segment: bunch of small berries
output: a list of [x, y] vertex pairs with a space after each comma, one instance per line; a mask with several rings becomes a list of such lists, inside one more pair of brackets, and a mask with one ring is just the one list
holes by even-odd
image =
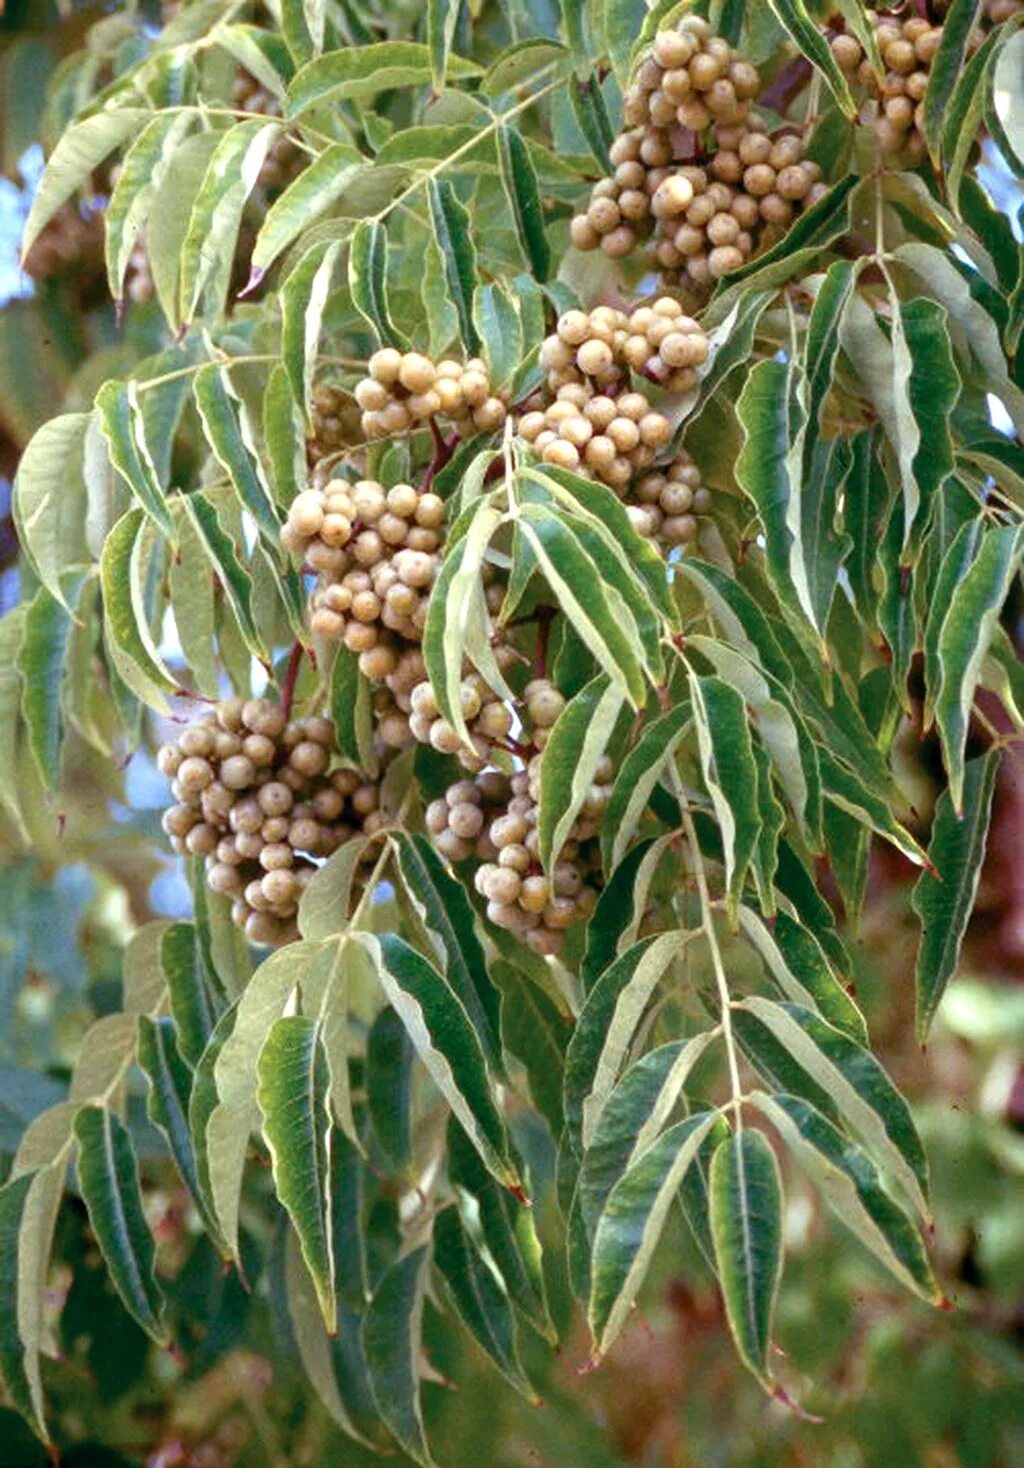
[[281, 537], [287, 549], [302, 556], [307, 567], [323, 578], [312, 595], [312, 632], [330, 641], [341, 641], [360, 656], [360, 667], [372, 681], [381, 681], [393, 668], [398, 657], [392, 641], [382, 634], [392, 632], [399, 641], [419, 642], [425, 621], [428, 595], [438, 569], [445, 506], [439, 497], [404, 483], [386, 489], [376, 481], [331, 479], [323, 488], [303, 490], [293, 501]]
[[622, 382], [630, 370], [673, 392], [688, 392], [696, 383], [695, 369], [707, 361], [709, 340], [698, 322], [686, 314], [680, 301], [664, 295], [627, 313], [609, 306], [599, 306], [588, 312], [573, 309], [560, 316], [554, 333], [543, 342], [540, 359], [550, 387], [556, 389], [568, 383], [588, 382], [601, 389]]
[[362, 436], [361, 417], [358, 407], [351, 396], [338, 386], [330, 383], [320, 383], [314, 389], [311, 396], [312, 437], [307, 441], [307, 452], [311, 463], [316, 464], [361, 441]]
[[926, 150], [923, 128], [923, 100], [928, 84], [932, 62], [942, 38], [942, 28], [915, 14], [900, 17], [868, 12], [885, 71], [881, 84], [860, 42], [850, 34], [835, 35], [831, 43], [832, 52], [844, 73], [868, 92], [868, 99], [861, 108], [861, 119], [871, 125], [882, 151], [887, 154], [903, 154], [913, 161], [922, 158]]
[[336, 734], [331, 720], [319, 717], [288, 719], [280, 707], [266, 700], [231, 698], [161, 748], [156, 759], [159, 769], [170, 778], [176, 803], [164, 813], [163, 826], [175, 851], [204, 857], [208, 887], [232, 898], [232, 918], [253, 942], [277, 947], [297, 937], [296, 916], [300, 896], [317, 868], [313, 858], [324, 858], [360, 831], [369, 836], [379, 829], [378, 787], [350, 769], [328, 772]]
[[635, 529], [642, 535], [655, 541], [666, 555], [676, 547], [692, 543], [697, 537], [699, 516], [707, 514], [711, 503], [711, 493], [702, 483], [699, 469], [685, 451], [680, 451], [669, 465], [649, 471], [638, 479], [629, 491], [627, 509]]
[[453, 360], [434, 361], [422, 354], [383, 347], [368, 360], [368, 375], [357, 384], [354, 394], [362, 412], [362, 426], [366, 438], [374, 440], [404, 433], [438, 419], [447, 420], [461, 437], [502, 428], [508, 410], [503, 399], [492, 392], [488, 371], [482, 359], [474, 358], [463, 365]]

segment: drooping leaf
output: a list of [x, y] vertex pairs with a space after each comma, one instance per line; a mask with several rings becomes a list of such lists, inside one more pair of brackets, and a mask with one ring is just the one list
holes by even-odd
[[388, 264], [388, 241], [385, 226], [378, 220], [361, 220], [356, 224], [350, 243], [348, 265], [348, 278], [353, 304], [375, 332], [381, 344], [406, 349], [409, 340], [395, 325], [389, 312], [387, 276]]
[[20, 544], [45, 589], [70, 612], [61, 578], [70, 567], [90, 560], [85, 542], [86, 518], [86, 490], [83, 472], [86, 434], [91, 416], [85, 413], [66, 413], [54, 417], [37, 431], [21, 454], [14, 483], [12, 507]]
[[489, 977], [484, 951], [475, 928], [473, 910], [462, 884], [450, 875], [425, 837], [398, 832], [395, 841], [399, 871], [404, 879], [407, 892], [428, 930], [438, 939], [444, 954], [444, 976], [469, 1016], [488, 1064], [497, 1071], [501, 1070], [499, 996]]
[[145, 423], [140, 410], [137, 385], [131, 382], [107, 381], [100, 389], [95, 399], [103, 435], [107, 442], [111, 461], [143, 508], [174, 545], [173, 524], [147, 440]]
[[472, 238], [469, 212], [457, 196], [452, 185], [446, 181], [430, 178], [427, 187], [431, 223], [444, 266], [448, 294], [457, 311], [463, 343], [467, 351], [474, 354], [478, 352], [480, 344], [472, 313], [473, 297], [478, 278], [475, 249]]
[[953, 591], [938, 636], [936, 653], [941, 678], [935, 700], [935, 717], [949, 779], [953, 811], [962, 810], [965, 763], [964, 758], [970, 711], [984, 658], [993, 635], [997, 620], [1019, 566], [1024, 543], [1024, 529], [1016, 525], [995, 527], [984, 536], [975, 559]]
[[404, 1452], [426, 1468], [434, 1468], [425, 1436], [417, 1373], [423, 1302], [423, 1279], [427, 1249], [420, 1247], [393, 1264], [380, 1282], [363, 1319], [362, 1342], [372, 1390], [381, 1416]]
[[742, 1360], [763, 1385], [770, 1388], [771, 1376], [768, 1359], [783, 1256], [783, 1195], [778, 1166], [772, 1148], [762, 1133], [747, 1130], [724, 1139], [713, 1155], [710, 1179], [710, 1215], [716, 1261], [731, 1332]]
[[726, 883], [734, 908], [742, 889], [759, 836], [758, 776], [743, 698], [718, 677], [698, 677], [691, 673], [689, 679], [691, 700], [700, 749], [703, 778], [715, 808], [725, 853]]
[[488, 1266], [471, 1243], [456, 1206], [451, 1205], [440, 1212], [434, 1220], [433, 1243], [434, 1263], [445, 1283], [456, 1312], [478, 1344], [514, 1388], [536, 1404], [539, 1400], [528, 1379], [519, 1357], [515, 1318], [508, 1298]]
[[328, 1070], [319, 1023], [305, 1015], [293, 1015], [276, 1020], [261, 1050], [258, 1065], [258, 1102], [263, 1120], [263, 1131], [270, 1151], [277, 1194], [298, 1235], [304, 1259], [312, 1277], [326, 1326], [332, 1333], [336, 1326], [333, 1251], [331, 1241], [331, 1190], [329, 1166], [330, 1115], [327, 1104]]
[[634, 1160], [610, 1192], [596, 1227], [593, 1246], [592, 1281], [587, 1315], [597, 1357], [606, 1353], [623, 1327], [645, 1277], [679, 1185], [703, 1141], [719, 1119], [717, 1112], [705, 1111], [677, 1123]]
[[550, 247], [546, 235], [542, 202], [536, 173], [527, 145], [518, 131], [502, 125], [497, 129], [496, 138], [502, 182], [512, 213], [521, 249], [535, 279], [543, 284], [549, 277], [551, 261]]
[[93, 172], [107, 157], [149, 122], [152, 115], [142, 108], [106, 108], [71, 126], [62, 136], [48, 161], [33, 200], [22, 239], [22, 257], [26, 256], [46, 225], [61, 207], [79, 188], [88, 183]]
[[21, 710], [26, 729], [29, 747], [44, 790], [52, 794], [60, 785], [65, 730], [60, 701], [60, 693], [64, 672], [66, 647], [71, 625], [69, 614], [45, 589], [40, 589], [27, 605], [17, 657], [17, 668], [21, 678]]
[[205, 1209], [205, 1201], [200, 1188], [193, 1145], [188, 1123], [188, 1111], [192, 1077], [191, 1070], [182, 1058], [175, 1038], [174, 1021], [167, 1017], [156, 1019], [140, 1015], [139, 1024], [138, 1059], [150, 1086], [147, 1108], [150, 1118], [164, 1135], [182, 1180], [201, 1212]]
[[965, 763], [961, 814], [955, 814], [949, 790], [942, 793], [937, 804], [928, 855], [935, 870], [922, 872], [911, 901], [923, 927], [917, 960], [916, 977], [918, 1038], [923, 1042], [949, 980], [955, 972], [966, 928], [973, 910], [984, 857], [999, 757], [998, 751], [992, 749], [984, 756]]
[[471, 1022], [461, 1002], [436, 969], [397, 935], [387, 934], [379, 939], [369, 934], [359, 934], [359, 941], [363, 943], [375, 964], [386, 995], [401, 1018], [420, 1057], [444, 1097], [477, 1148], [485, 1164], [499, 1182], [517, 1193], [522, 1186], [510, 1153], [504, 1122], [494, 1100], [483, 1053]]
[[943, 128], [957, 81], [963, 70], [969, 54], [969, 43], [976, 19], [981, 8], [980, 0], [955, 0], [943, 17], [940, 41], [928, 71], [928, 81], [923, 100], [922, 130], [934, 163], [938, 164]]
[[619, 768], [603, 820], [601, 834], [602, 855], [606, 872], [610, 872], [619, 865], [634, 835], [650, 799], [692, 722], [692, 710], [688, 701], [684, 701], [647, 725]]
[[158, 1343], [166, 1340], [162, 1320], [163, 1296], [153, 1274], [155, 1247], [143, 1211], [137, 1162], [130, 1136], [122, 1120], [103, 1106], [82, 1106], [75, 1118], [74, 1129], [77, 1146], [77, 1172], [81, 1194], [88, 1210], [90, 1223], [113, 1282], [127, 1311]]
[[378, 1015], [370, 1030], [367, 1042], [366, 1071], [367, 1104], [376, 1140], [392, 1168], [401, 1173], [408, 1167], [412, 1153], [412, 1081], [416, 1051], [405, 1027], [395, 1010], [386, 1006]]
[[770, 1096], [755, 1092], [750, 1101], [772, 1122], [838, 1218], [855, 1234], [901, 1283], [934, 1304], [939, 1296], [917, 1224], [885, 1192], [877, 1169], [864, 1150], [845, 1136], [818, 1110], [802, 1098], [781, 1094]]
[[193, 392], [206, 438], [217, 460], [225, 471], [235, 490], [241, 504], [252, 516], [261, 534], [275, 553], [279, 553], [281, 520], [257, 452], [247, 412], [226, 368], [212, 364], [200, 368], [193, 380]]
[[563, 709], [551, 730], [541, 758], [539, 807], [537, 825], [539, 857], [548, 872], [558, 858], [585, 803], [598, 766], [605, 753], [624, 706], [624, 698], [619, 686], [602, 675], [588, 683]]
[[793, 1003], [780, 1004], [759, 996], [748, 996], [735, 1009], [737, 1032], [758, 1065], [759, 1059], [757, 1026], [764, 1028], [795, 1065], [784, 1063], [785, 1073], [769, 1076], [780, 1089], [794, 1092], [820, 1106], [819, 1095], [859, 1135], [876, 1160], [893, 1176], [921, 1214], [927, 1216], [928, 1169], [923, 1147], [907, 1103], [873, 1054], [810, 1010]]

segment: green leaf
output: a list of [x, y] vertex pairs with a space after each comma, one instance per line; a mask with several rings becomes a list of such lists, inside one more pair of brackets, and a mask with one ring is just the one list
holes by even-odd
[[86, 540], [86, 491], [83, 470], [86, 434], [91, 416], [86, 413], [69, 413], [56, 416], [41, 426], [23, 450], [15, 476], [12, 509], [19, 542], [43, 586], [70, 612], [60, 577], [70, 567], [90, 561]]
[[433, 1258], [435, 1266], [443, 1279], [455, 1310], [476, 1342], [512, 1386], [536, 1406], [539, 1400], [526, 1375], [519, 1357], [515, 1318], [508, 1297], [469, 1239], [457, 1207], [451, 1204], [435, 1216], [433, 1234]]
[[125, 513], [107, 536], [99, 566], [103, 599], [104, 632], [108, 647], [117, 657], [118, 672], [135, 694], [158, 711], [166, 713], [167, 705], [163, 695], [178, 685], [161, 657], [151, 629], [151, 612], [146, 603], [146, 594], [155, 546], [149, 533], [151, 526], [142, 509], [134, 508]]
[[18, 1330], [19, 1270], [19, 1247], [28, 1195], [35, 1175], [27, 1172], [0, 1187], [0, 1379], [15, 1408], [22, 1413], [40, 1438], [48, 1437], [40, 1415], [36, 1412], [23, 1359], [24, 1348]]
[[524, 83], [554, 69], [555, 65], [568, 57], [565, 48], [556, 38], [527, 37], [507, 47], [488, 68], [480, 82], [480, 91], [483, 96], [497, 98], [506, 92], [514, 90]]
[[275, 261], [313, 222], [339, 199], [367, 167], [367, 160], [349, 143], [337, 142], [328, 145], [283, 191], [266, 212], [252, 253], [250, 282], [255, 286]]
[[509, 292], [500, 284], [487, 284], [476, 288], [473, 301], [473, 319], [480, 339], [482, 354], [488, 367], [492, 391], [508, 385], [523, 357], [522, 328], [519, 314]]
[[61, 710], [60, 697], [71, 620], [66, 611], [45, 589], [40, 589], [27, 606], [16, 664], [22, 681], [21, 710], [28, 738], [28, 745], [44, 788], [50, 794], [56, 792], [60, 784], [65, 729]]
[[194, 113], [169, 111], [159, 114], [151, 120], [125, 154], [105, 211], [105, 252], [108, 280], [112, 296], [117, 301], [121, 300], [125, 277], [133, 251], [143, 235], [153, 203], [166, 181], [175, 152], [195, 123]]
[[210, 158], [203, 180], [192, 203], [187, 227], [181, 248], [180, 275], [178, 284], [181, 320], [191, 323], [204, 300], [209, 313], [217, 316], [224, 308], [242, 213], [268, 154], [281, 132], [280, 122], [252, 119], [237, 123], [222, 134]]
[[380, 343], [408, 350], [408, 338], [396, 328], [389, 313], [387, 296], [388, 248], [387, 232], [383, 224], [376, 220], [361, 220], [356, 224], [350, 243], [348, 265], [348, 278], [353, 304], [375, 333]]
[[964, 755], [971, 709], [982, 667], [1002, 608], [1020, 564], [1024, 540], [1024, 531], [1018, 526], [998, 526], [986, 532], [974, 561], [953, 590], [938, 636], [935, 652], [941, 677], [935, 699], [935, 717], [949, 779], [950, 795], [955, 813], [963, 809]]
[[885, 1192], [877, 1169], [863, 1149], [842, 1134], [827, 1117], [802, 1098], [783, 1094], [771, 1096], [756, 1092], [749, 1099], [775, 1127], [837, 1217], [905, 1287], [934, 1304], [940, 1299], [920, 1233], [914, 1221]]
[[392, 1169], [401, 1174], [408, 1168], [412, 1154], [412, 1079], [416, 1053], [405, 1027], [395, 1010], [385, 1007], [375, 1019], [368, 1036], [365, 1074], [367, 1103], [375, 1138]]
[[1000, 755], [994, 748], [982, 757], [965, 764], [962, 809], [959, 815], [955, 812], [949, 790], [943, 791], [937, 804], [928, 855], [935, 872], [922, 872], [914, 891], [911, 903], [923, 926], [917, 959], [916, 978], [918, 1039], [923, 1043], [950, 977], [955, 973], [963, 939], [973, 909], [984, 857], [996, 777]]
[[217, 698], [220, 690], [216, 643], [216, 615], [213, 574], [207, 551], [191, 521], [182, 513], [178, 520], [178, 553], [171, 558], [168, 568], [169, 600], [179, 644], [196, 689], [204, 697]]
[[444, 977], [466, 1011], [488, 1063], [496, 1071], [501, 1071], [499, 996], [489, 976], [484, 951], [476, 930], [473, 910], [463, 885], [449, 873], [425, 836], [397, 831], [394, 836], [399, 871], [404, 881], [408, 895], [428, 931], [437, 939], [444, 956]]
[[195, 1159], [195, 1168], [199, 1195], [202, 1199], [204, 1215], [214, 1244], [225, 1258], [232, 1258], [232, 1252], [223, 1235], [216, 1210], [210, 1170], [208, 1126], [211, 1117], [219, 1102], [215, 1076], [216, 1065], [222, 1050], [236, 1023], [237, 1008], [233, 1005], [221, 1015], [195, 1068], [188, 1108], [188, 1123]]
[[[405, 41], [386, 41], [352, 47], [317, 58], [301, 67], [288, 89], [287, 116], [296, 117], [308, 108], [348, 98], [369, 96], [381, 91], [428, 84], [432, 74], [430, 50], [425, 44]], [[480, 75], [481, 68], [474, 63], [450, 53], [447, 62], [447, 79], [452, 81]]]
[[591, 1241], [611, 1192], [628, 1167], [652, 1145], [671, 1118], [692, 1072], [717, 1033], [709, 1032], [666, 1044], [643, 1056], [627, 1069], [610, 1095], [582, 1161], [578, 1184], [579, 1206]]
[[329, 705], [335, 728], [338, 748], [343, 755], [368, 774], [376, 772], [378, 761], [373, 740], [373, 727], [372, 690], [368, 681], [360, 671], [358, 656], [342, 645], [338, 650], [329, 675]]
[[122, 1303], [138, 1324], [160, 1344], [166, 1340], [162, 1320], [163, 1296], [153, 1274], [155, 1248], [143, 1211], [137, 1163], [129, 1133], [119, 1118], [102, 1106], [82, 1106], [75, 1119], [74, 1130], [77, 1147], [77, 1172], [79, 1185], [94, 1235]]
[[154, 1019], [140, 1015], [138, 1033], [138, 1061], [149, 1082], [147, 1109], [150, 1119], [164, 1135], [181, 1178], [207, 1223], [204, 1197], [199, 1183], [194, 1149], [188, 1122], [188, 1109], [191, 1090], [192, 1072], [182, 1058], [175, 1036], [174, 1021], [168, 1017]]
[[541, 758], [539, 807], [537, 820], [538, 850], [544, 871], [549, 871], [557, 860], [588, 795], [595, 773], [613, 735], [624, 705], [622, 689], [603, 675], [599, 675], [565, 705], [551, 731]]
[[692, 722], [692, 708], [686, 700], [645, 726], [639, 738], [620, 765], [602, 823], [601, 838], [603, 864], [606, 872], [612, 872], [622, 860], [648, 805], [651, 795], [659, 784]]
[[758, 777], [744, 701], [730, 686], [717, 677], [698, 677], [690, 672], [689, 684], [704, 781], [712, 800], [721, 834], [725, 856], [726, 884], [734, 911], [760, 835]]
[[641, 707], [646, 694], [645, 681], [638, 655], [638, 635], [630, 636], [629, 617], [625, 608], [615, 609], [594, 563], [564, 522], [540, 506], [524, 505], [517, 523], [558, 603], [595, 659], [624, 687], [634, 708]]
[[368, 838], [352, 837], [341, 845], [316, 871], [300, 897], [298, 920], [303, 939], [324, 940], [344, 933], [348, 926], [354, 889], [361, 874], [365, 875], [365, 862], [369, 847]]
[[[759, 667], [756, 648], [752, 661], [747, 649], [739, 650], [732, 644], [743, 639], [742, 629], [731, 615], [723, 614], [715, 604], [715, 616], [730, 637], [730, 642], [692, 634], [687, 643], [707, 659], [721, 679], [745, 700], [748, 715], [772, 761], [790, 805], [814, 850], [821, 849], [822, 798], [820, 766], [815, 742], [804, 718], [800, 715], [783, 680]], [[716, 583], [709, 582], [706, 565], [683, 562], [683, 574], [715, 599]]]
[[434, 92], [439, 94], [445, 89], [449, 56], [458, 19], [461, 0], [427, 0], [426, 26], [427, 34], [427, 45], [430, 56], [431, 78]]
[[197, 490], [182, 498], [181, 503], [212, 564], [245, 644], [250, 653], [265, 663], [270, 660], [254, 617], [252, 603], [253, 590], [252, 579], [240, 559], [235, 543], [222, 526], [216, 507], [206, 495]]
[[498, 1186], [482, 1164], [478, 1154], [455, 1118], [449, 1122], [447, 1167], [450, 1180], [458, 1193], [463, 1225], [490, 1268], [497, 1270], [505, 1293], [513, 1306], [536, 1330], [554, 1344], [557, 1337], [548, 1312], [541, 1248], [535, 1225], [533, 1209]]
[[493, 1097], [484, 1055], [466, 1010], [436, 968], [396, 935], [357, 935], [375, 962], [386, 996], [403, 1021], [420, 1058], [497, 1181], [514, 1192], [521, 1192], [521, 1183], [511, 1156], [504, 1122]]
[[551, 264], [551, 252], [545, 229], [543, 207], [537, 175], [527, 146], [519, 131], [503, 125], [495, 131], [501, 179], [512, 214], [523, 256], [535, 279], [543, 284], [549, 277]]
[[968, 59], [969, 43], [978, 15], [982, 8], [981, 0], [954, 0], [943, 18], [940, 43], [929, 68], [927, 87], [924, 94], [922, 130], [934, 163], [938, 166], [943, 128], [958, 79]]
[[741, 906], [738, 911], [739, 927], [761, 958], [777, 989], [786, 999], [820, 1011], [824, 1018], [862, 1045], [868, 1044], [867, 1028], [863, 1016], [837, 975], [825, 951], [811, 930], [785, 912], [777, 912], [771, 931], [750, 907]]
[[671, 1127], [630, 1165], [611, 1191], [597, 1225], [593, 1244], [592, 1281], [587, 1316], [593, 1339], [595, 1358], [605, 1354], [621, 1331], [641, 1287], [680, 1184], [706, 1136], [720, 1119], [716, 1112], [701, 1112]]
[[280, 293], [282, 358], [296, 402], [305, 414], [309, 413], [323, 317], [335, 265], [341, 249], [341, 240], [317, 244], [308, 249], [285, 280]]
[[115, 381], [105, 382], [96, 395], [102, 433], [107, 442], [110, 459], [140, 504], [173, 545], [174, 541], [174, 527], [148, 443], [135, 383]]
[[[469, 735], [461, 709], [461, 685], [465, 657], [476, 663], [487, 682], [501, 696], [512, 696], [499, 672], [497, 683], [491, 679], [493, 657], [489, 637], [490, 626], [481, 578], [487, 548], [502, 519], [502, 513], [482, 498], [471, 503], [449, 534], [449, 548], [429, 598], [422, 645], [423, 659], [442, 714], [468, 745]], [[459, 531], [463, 532], [452, 546], [452, 541]]]
[[232, 383], [228, 368], [211, 364], [200, 368], [193, 380], [193, 390], [204, 433], [217, 461], [225, 471], [245, 509], [249, 511], [266, 543], [279, 555], [281, 521], [257, 453], [246, 409]]
[[310, 981], [315, 974], [315, 965], [328, 945], [301, 940], [282, 948], [259, 966], [239, 998], [232, 1023], [225, 1018], [220, 1023], [201, 1062], [200, 1070], [212, 1068], [216, 1102], [206, 1093], [204, 1108], [210, 1106], [203, 1125], [203, 1116], [194, 1116], [191, 1122], [199, 1159], [202, 1153], [200, 1130], [205, 1138], [205, 1169], [212, 1205], [230, 1255], [237, 1260], [240, 1193], [250, 1135], [259, 1125], [260, 1115], [257, 1100], [257, 1064], [266, 1037], [274, 1023], [281, 1018], [297, 986], [301, 985], [305, 1003], [315, 1004], [319, 997]]
[[27, 608], [22, 603], [0, 618], [0, 808], [10, 821], [18, 838], [27, 846], [31, 844], [31, 837], [25, 822], [22, 784], [18, 777], [18, 749], [21, 733], [22, 678], [18, 668], [23, 643]]
[[151, 113], [141, 108], [108, 108], [72, 125], [62, 136], [49, 159], [33, 199], [22, 241], [22, 259], [26, 257], [37, 238], [62, 205], [82, 186], [88, 183], [94, 170], [115, 150], [150, 121]]
[[[791, 1003], [782, 1004], [757, 996], [749, 996], [733, 1010], [739, 1036], [749, 1048], [757, 1045], [757, 1024], [763, 1026], [796, 1063], [796, 1070], [787, 1067], [787, 1074], [771, 1077], [772, 1083], [821, 1105], [817, 1095], [823, 1094], [862, 1140], [885, 1170], [894, 1177], [922, 1215], [927, 1216], [928, 1164], [908, 1105], [872, 1053], [805, 1007]], [[815, 1089], [813, 1094], [806, 1090], [808, 1079]], [[747, 1021], [747, 1015], [755, 1019], [753, 1027]]]
[[569, 1018], [524, 970], [509, 963], [495, 966], [495, 977], [501, 988], [501, 1035], [505, 1050], [519, 1060], [525, 1069], [533, 1104], [547, 1122], [553, 1139], [561, 1136], [564, 1124], [562, 1088], [566, 1049], [571, 1033]]
[[767, 1389], [772, 1389], [768, 1358], [783, 1257], [783, 1193], [778, 1167], [772, 1147], [761, 1133], [748, 1130], [723, 1140], [714, 1153], [711, 1165], [710, 1192], [711, 1224], [717, 1268], [729, 1323], [741, 1360]]
[[331, 1194], [329, 1160], [330, 1113], [327, 1102], [328, 1070], [319, 1024], [306, 1016], [296, 1015], [276, 1020], [261, 1050], [258, 1065], [258, 1102], [263, 1120], [263, 1132], [270, 1151], [277, 1194], [298, 1235], [304, 1259], [312, 1277], [326, 1326], [330, 1333], [337, 1327], [333, 1253], [331, 1243]]
[[940, 120], [940, 146], [946, 190], [952, 209], [959, 213], [965, 173], [989, 103], [993, 78], [1003, 45], [1009, 38], [1008, 27], [1001, 25], [992, 30], [983, 43], [966, 61], [955, 78], [952, 96]]
[[173, 922], [164, 929], [159, 943], [159, 962], [166, 986], [178, 1044], [183, 1058], [191, 1068], [196, 1065], [207, 1046], [217, 1018], [211, 988], [211, 979], [206, 967], [202, 947], [195, 924], [188, 922]]
[[381, 1280], [365, 1314], [362, 1327], [362, 1342], [372, 1390], [381, 1416], [403, 1451], [425, 1468], [434, 1468], [425, 1436], [420, 1399], [417, 1367], [420, 1345], [426, 1248], [420, 1247], [392, 1265]]
[[615, 138], [601, 91], [593, 76], [583, 80], [570, 79], [568, 83], [568, 96], [573, 118], [601, 175], [610, 175], [615, 172], [608, 152]]
[[458, 313], [462, 343], [471, 354], [479, 353], [480, 342], [472, 315], [473, 297], [477, 282], [477, 265], [471, 230], [469, 211], [459, 199], [451, 183], [431, 177], [426, 185], [433, 232], [443, 261], [448, 294]]
[[801, 0], [769, 0], [772, 11], [803, 55], [810, 61], [825, 81], [844, 115], [852, 120], [857, 114], [857, 106], [844, 73], [837, 62], [826, 37]]
[[628, 949], [607, 968], [586, 997], [567, 1051], [564, 1092], [565, 1117], [569, 1139], [578, 1152], [590, 1145], [590, 1141], [651, 996], [675, 958], [680, 955], [693, 933], [676, 931], [645, 938]]

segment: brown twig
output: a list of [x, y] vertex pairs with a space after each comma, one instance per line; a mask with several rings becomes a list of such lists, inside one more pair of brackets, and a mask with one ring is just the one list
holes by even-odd
[[292, 647], [284, 680], [281, 688], [280, 707], [286, 719], [290, 719], [296, 684], [304, 650], [303, 644], [297, 640]]

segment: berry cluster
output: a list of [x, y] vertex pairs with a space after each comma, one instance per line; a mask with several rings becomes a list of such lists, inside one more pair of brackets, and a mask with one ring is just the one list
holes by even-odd
[[820, 169], [804, 157], [802, 139], [792, 132], [773, 137], [749, 121], [750, 103], [759, 90], [758, 71], [698, 17], [686, 16], [675, 28], [659, 31], [624, 100], [624, 128], [609, 150], [615, 173], [595, 184], [587, 210], [572, 220], [571, 240], [582, 251], [600, 247], [614, 259], [633, 254], [641, 240], [652, 236], [654, 259], [666, 277], [699, 293], [771, 243], [773, 235], [821, 192]]
[[331, 479], [322, 489], [314, 488], [301, 492], [292, 503], [281, 537], [287, 549], [302, 556], [308, 568], [323, 577], [312, 596], [312, 631], [330, 641], [342, 641], [351, 651], [361, 654], [361, 667], [368, 677], [379, 682], [393, 669], [398, 654], [380, 636], [385, 630], [408, 642], [419, 642], [426, 615], [427, 597], [438, 568], [444, 505], [438, 496], [403, 483], [387, 489], [375, 481]]
[[596, 839], [600, 821], [610, 795], [611, 760], [602, 760], [581, 812], [560, 855], [548, 875], [541, 868], [537, 830], [540, 756], [536, 755], [525, 769], [507, 778], [491, 770], [455, 784], [426, 808], [426, 826], [440, 854], [455, 862], [476, 858], [480, 863], [474, 874], [474, 887], [486, 901], [489, 921], [522, 937], [534, 951], [544, 956], [559, 953], [567, 929], [593, 911], [600, 885], [600, 865]]
[[369, 836], [379, 828], [378, 787], [351, 770], [328, 771], [336, 734], [331, 720], [315, 717], [288, 720], [282, 709], [266, 700], [233, 698], [225, 701], [157, 753], [158, 768], [171, 779], [176, 803], [164, 813], [163, 826], [175, 851], [204, 857], [209, 888], [233, 898], [232, 917], [253, 942], [277, 946], [295, 939], [298, 900], [317, 867], [311, 858], [326, 857], [360, 830]]
[[686, 451], [681, 451], [668, 466], [650, 471], [639, 478], [629, 493], [628, 512], [638, 533], [656, 541], [663, 554], [694, 541], [698, 530], [698, 517], [707, 513], [711, 503], [711, 492], [702, 485], [700, 471]]
[[708, 339], [699, 324], [685, 313], [680, 302], [666, 295], [627, 313], [609, 306], [599, 306], [588, 312], [573, 309], [559, 317], [555, 333], [545, 339], [541, 351], [541, 363], [548, 373], [548, 385], [555, 389], [570, 383], [590, 382], [603, 390], [626, 379], [630, 370], [673, 392], [688, 392], [696, 383], [695, 369], [705, 362], [708, 355]]
[[314, 465], [339, 454], [349, 447], [359, 442], [362, 436], [360, 412], [352, 397], [335, 384], [321, 383], [314, 388], [311, 397], [312, 436], [307, 442], [307, 451], [310, 462]]
[[913, 160], [923, 158], [926, 148], [922, 127], [922, 110], [932, 62], [942, 37], [942, 28], [915, 14], [903, 18], [868, 12], [885, 71], [881, 85], [860, 42], [852, 35], [842, 34], [832, 38], [832, 52], [845, 74], [859, 84], [868, 95], [861, 109], [861, 120], [871, 125], [882, 151], [887, 154], [902, 154]]
[[473, 358], [464, 365], [452, 360], [433, 361], [422, 354], [385, 347], [373, 354], [368, 363], [368, 376], [359, 381], [354, 393], [362, 413], [363, 434], [372, 440], [403, 433], [441, 417], [453, 425], [461, 437], [478, 432], [491, 432], [503, 426], [507, 410], [504, 400], [492, 393], [487, 368], [482, 359]]

